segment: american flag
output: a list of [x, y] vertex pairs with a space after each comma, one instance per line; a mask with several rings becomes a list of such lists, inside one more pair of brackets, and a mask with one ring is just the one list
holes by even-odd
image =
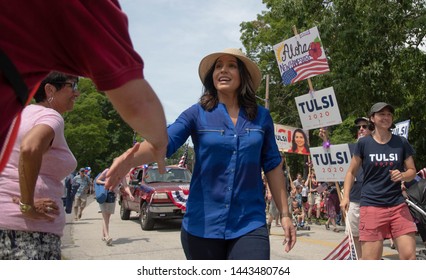
[[305, 63], [296, 66], [282, 73], [282, 79], [284, 84], [287, 85], [315, 76], [321, 74], [329, 72], [329, 68], [326, 58], [321, 59], [313, 59]]
[[168, 194], [169, 197], [175, 205], [179, 208], [183, 210], [186, 210], [186, 203], [188, 199], [189, 194], [189, 190], [181, 190], [177, 191], [169, 191]]
[[328, 255], [323, 259], [326, 260], [355, 260], [357, 259], [354, 246], [350, 239], [349, 235], [347, 235], [339, 245]]
[[188, 145], [187, 143], [185, 150], [185, 151], [180, 160], [178, 164], [179, 167], [187, 168], [187, 164], [188, 150]]
[[282, 77], [283, 83], [286, 85], [288, 85], [292, 83], [292, 81], [297, 75], [296, 71], [292, 68], [290, 68], [290, 69], [284, 72], [283, 71]]

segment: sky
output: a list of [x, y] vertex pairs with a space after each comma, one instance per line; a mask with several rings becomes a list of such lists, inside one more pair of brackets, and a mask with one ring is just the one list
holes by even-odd
[[144, 61], [144, 74], [146, 79], [154, 89], [164, 107], [167, 123], [172, 123], [186, 109], [198, 101], [202, 91], [202, 84], [198, 75], [198, 65], [202, 58], [211, 53], [221, 51], [226, 48], [240, 48], [245, 52], [240, 39], [240, 23], [253, 20], [267, 8], [260, 0], [120, 0], [121, 9], [128, 15], [130, 34], [134, 47]]

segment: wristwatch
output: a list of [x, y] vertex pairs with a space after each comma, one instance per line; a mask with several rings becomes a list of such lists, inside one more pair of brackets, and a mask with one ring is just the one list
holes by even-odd
[[20, 201], [19, 202], [20, 211], [23, 213], [25, 213], [31, 210], [32, 208], [32, 206], [27, 204], [25, 204]]

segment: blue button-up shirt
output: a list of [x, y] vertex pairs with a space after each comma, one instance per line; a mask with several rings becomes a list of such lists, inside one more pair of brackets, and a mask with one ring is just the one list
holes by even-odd
[[84, 192], [87, 190], [90, 183], [90, 180], [88, 176], [86, 175], [82, 176], [79, 174], [77, 174], [73, 179], [73, 183], [77, 183], [81, 185], [80, 186], [76, 192], [76, 196], [82, 196], [84, 197], [86, 193]]
[[256, 120], [249, 121], [246, 116], [245, 111], [241, 108], [235, 127], [224, 105], [220, 103], [211, 111], [205, 111], [200, 104], [196, 104], [183, 112], [173, 124], [168, 127], [169, 142], [167, 156], [171, 156], [191, 135], [195, 153], [195, 163], [192, 180], [190, 186], [190, 194], [186, 206], [187, 210], [182, 225], [187, 232], [193, 235], [206, 238], [233, 239], [241, 236], [265, 224], [266, 220], [261, 171], [267, 172], [278, 166], [281, 161], [281, 156], [275, 141], [273, 122], [268, 110], [259, 105]]

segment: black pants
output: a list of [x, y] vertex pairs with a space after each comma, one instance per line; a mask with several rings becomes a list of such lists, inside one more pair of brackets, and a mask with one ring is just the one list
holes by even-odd
[[188, 260], [270, 260], [270, 247], [268, 231], [266, 225], [265, 225], [250, 232], [238, 238], [228, 240], [222, 239], [201, 238], [190, 234], [182, 228], [181, 233], [181, 240], [185, 255]]

